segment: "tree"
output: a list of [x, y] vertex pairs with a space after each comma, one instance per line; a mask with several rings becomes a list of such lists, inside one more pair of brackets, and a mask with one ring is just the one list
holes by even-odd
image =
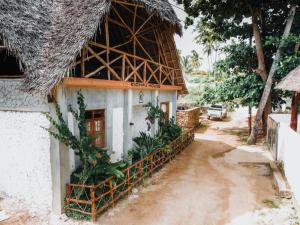
[[[202, 85], [206, 87], [202, 91], [202, 98], [201, 102], [212, 104], [215, 103], [224, 103], [228, 105], [240, 105], [252, 107], [257, 106], [263, 89], [263, 82], [254, 73], [252, 68], [256, 68], [256, 61], [253, 59], [255, 55], [255, 50], [246, 43], [242, 42], [238, 43], [232, 43], [220, 50], [225, 54], [225, 58], [214, 64], [214, 67], [207, 82], [203, 82]], [[195, 92], [191, 92], [192, 96]]]
[[219, 42], [221, 40], [220, 36], [216, 33], [208, 26], [206, 24], [204, 20], [201, 20], [197, 23], [196, 28], [198, 34], [195, 39], [197, 43], [204, 46], [204, 53], [206, 53], [208, 57], [209, 69], [210, 71], [211, 69], [211, 65], [213, 64], [211, 59], [211, 55], [213, 52], [218, 50]]
[[282, 40], [278, 48], [267, 79], [265, 86], [258, 109], [255, 120], [255, 122], [250, 135], [248, 139], [248, 144], [255, 144], [256, 142], [258, 131], [258, 126], [263, 114], [263, 111], [270, 97], [271, 90], [273, 85], [273, 77], [276, 71], [277, 63], [278, 59], [279, 61], [281, 57], [281, 48], [283, 47], [284, 43], [284, 38], [288, 36], [290, 32], [294, 19], [295, 12], [297, 7], [293, 5], [291, 8], [290, 12], [289, 17], [287, 20]]
[[[299, 5], [299, 1], [291, 0], [270, 0], [266, 1], [252, 0], [244, 0], [232, 1], [226, 0], [220, 1], [216, 0], [204, 1], [177, 0], [178, 3], [183, 4], [188, 16], [186, 20], [186, 25], [190, 25], [193, 24], [195, 18], [201, 17], [200, 18], [213, 32], [218, 34], [224, 42], [232, 38], [237, 38], [241, 40], [249, 40], [250, 44], [254, 36], [257, 63], [257, 67], [254, 71], [259, 75], [262, 81], [266, 83], [266, 90], [263, 99], [262, 104], [259, 105], [260, 108], [257, 116], [255, 128], [258, 128], [258, 123], [262, 117], [262, 111], [265, 115], [264, 122], [271, 109], [271, 103], [270, 92], [272, 85], [272, 81], [271, 77], [267, 82], [268, 75], [267, 71], [269, 70], [273, 73], [275, 66], [272, 67], [273, 57], [277, 49], [271, 48], [264, 48], [264, 42], [268, 36], [281, 37], [284, 29], [284, 25], [290, 18], [291, 5]], [[253, 129], [253, 133], [249, 142], [254, 144], [257, 134], [257, 129]], [[292, 31], [299, 31], [299, 25], [295, 25]]]
[[181, 52], [179, 51], [181, 67], [184, 72], [186, 75], [190, 75], [194, 73], [198, 73], [202, 64], [202, 59], [199, 55], [195, 50], [192, 50], [191, 54], [186, 56], [182, 56]]

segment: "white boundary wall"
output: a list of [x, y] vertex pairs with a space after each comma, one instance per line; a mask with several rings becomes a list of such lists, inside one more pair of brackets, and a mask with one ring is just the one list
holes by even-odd
[[49, 127], [49, 122], [42, 113], [34, 112], [26, 112], [0, 111], [0, 191], [6, 195], [21, 199], [32, 206], [41, 209], [51, 209], [52, 199], [52, 190], [50, 156], [50, 137], [47, 131], [46, 131], [40, 127]]
[[279, 123], [277, 129], [277, 154], [278, 160], [284, 162], [284, 169], [286, 177], [288, 181], [296, 199], [299, 207], [300, 205], [300, 178], [299, 174], [300, 168], [300, 134], [296, 132], [289, 127], [289, 120], [290, 116], [289, 113], [284, 115], [271, 115], [272, 119]]

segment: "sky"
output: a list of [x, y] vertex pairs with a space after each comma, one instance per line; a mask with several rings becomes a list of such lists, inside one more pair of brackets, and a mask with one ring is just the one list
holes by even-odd
[[[196, 36], [196, 32], [193, 32], [194, 27], [190, 27], [186, 30], [185, 28], [183, 31], [183, 35], [181, 38], [179, 35], [175, 35], [175, 39], [176, 45], [179, 50], [181, 50], [182, 54], [185, 56], [191, 53], [192, 50], [196, 50], [203, 59], [201, 69], [206, 70], [208, 70], [209, 66], [207, 56], [206, 54], [203, 54], [202, 46], [196, 44], [194, 40]], [[183, 27], [184, 26], [184, 22], [186, 15], [184, 11], [177, 8], [183, 8], [182, 4], [177, 6], [178, 7], [173, 7], [178, 17], [182, 22]], [[175, 5], [177, 4], [173, 1], [175, 0], [170, 0], [171, 4]]]

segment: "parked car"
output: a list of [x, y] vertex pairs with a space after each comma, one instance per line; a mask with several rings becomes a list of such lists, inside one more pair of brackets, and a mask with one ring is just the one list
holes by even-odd
[[207, 118], [210, 119], [214, 118], [222, 120], [227, 117], [227, 110], [225, 106], [221, 105], [212, 105], [208, 108], [207, 113]]

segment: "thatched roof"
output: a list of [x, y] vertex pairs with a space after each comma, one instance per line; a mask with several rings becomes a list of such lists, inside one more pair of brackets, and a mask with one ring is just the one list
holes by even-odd
[[282, 80], [276, 87], [277, 89], [281, 89], [284, 90], [300, 92], [300, 66], [297, 67], [297, 68], [293, 70], [283, 79]]
[[[24, 66], [25, 81], [24, 86], [27, 91], [47, 94], [54, 86], [57, 82], [61, 80], [72, 62], [81, 49], [84, 44], [93, 37], [102, 18], [109, 12], [112, 0], [0, 0], [0, 32], [5, 45], [19, 57]], [[175, 31], [181, 33], [181, 26], [170, 4], [167, 0], [134, 0], [139, 4], [143, 4], [149, 13], [154, 12]]]

